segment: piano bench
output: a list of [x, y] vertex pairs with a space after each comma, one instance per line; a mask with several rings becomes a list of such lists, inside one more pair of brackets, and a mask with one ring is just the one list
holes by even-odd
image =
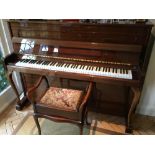
[[27, 95], [29, 100], [33, 105], [34, 113], [33, 115], [38, 129], [38, 133], [41, 134], [41, 128], [39, 123], [38, 118], [45, 118], [53, 121], [60, 122], [66, 122], [73, 123], [78, 125], [80, 129], [80, 135], [81, 133], [82, 135], [84, 122], [87, 118], [87, 104], [91, 101], [90, 98], [92, 94], [93, 85], [92, 81], [88, 83], [88, 87], [84, 90], [78, 90], [65, 88], [51, 87], [47, 84], [47, 88], [44, 92], [40, 93], [43, 95], [40, 95], [39, 99], [36, 99], [34, 94], [37, 90], [42, 82], [43, 79], [46, 79], [46, 77], [42, 76], [36, 85], [28, 90]]

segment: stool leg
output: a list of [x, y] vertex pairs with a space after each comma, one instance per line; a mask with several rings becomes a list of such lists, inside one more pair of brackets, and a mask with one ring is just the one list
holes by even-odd
[[82, 124], [78, 124], [80, 131], [80, 135], [83, 135], [83, 122]]
[[92, 124], [88, 122], [88, 110], [86, 108], [86, 116], [85, 121], [86, 119], [86, 125], [89, 125]]
[[81, 124], [80, 127], [80, 135], [83, 135], [83, 124]]
[[40, 125], [38, 119], [38, 117], [34, 115], [33, 116], [38, 129], [38, 134], [41, 135], [41, 130]]

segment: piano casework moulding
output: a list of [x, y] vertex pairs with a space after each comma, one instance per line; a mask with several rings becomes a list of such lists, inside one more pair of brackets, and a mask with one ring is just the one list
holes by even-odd
[[[97, 112], [106, 113], [116, 115], [124, 116], [126, 123], [126, 132], [132, 132], [132, 127], [133, 115], [139, 100], [144, 81], [151, 51], [147, 50], [148, 43], [153, 25], [146, 20], [143, 21], [139, 20], [116, 21], [110, 22], [103, 22], [96, 20], [90, 22], [81, 20], [70, 21], [58, 20], [9, 20], [8, 23], [14, 49], [13, 53], [5, 58], [5, 65], [10, 82], [15, 91], [18, 98], [18, 102], [16, 108], [21, 111], [27, 98], [26, 95], [27, 88], [34, 83], [39, 76], [46, 75], [50, 81], [51, 76], [59, 78], [67, 78], [76, 80], [91, 81], [95, 83], [96, 87], [94, 90], [94, 103], [90, 105], [90, 109]], [[24, 98], [20, 99], [11, 74], [15, 71], [20, 73], [24, 90]]]

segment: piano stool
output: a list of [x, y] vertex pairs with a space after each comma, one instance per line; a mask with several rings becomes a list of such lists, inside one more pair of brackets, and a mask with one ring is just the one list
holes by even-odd
[[[93, 89], [93, 84], [92, 82], [88, 82], [88, 87], [84, 90], [71, 89], [67, 88], [51, 87], [49, 86], [47, 78], [45, 76], [41, 76], [35, 86], [30, 88], [27, 93], [27, 96], [30, 102], [32, 103], [34, 112], [33, 114], [34, 118], [36, 124], [38, 129], [38, 133], [41, 134], [41, 130], [38, 118], [45, 118], [53, 121], [60, 122], [66, 122], [78, 124], [78, 125], [80, 129], [80, 134], [82, 134], [83, 130], [83, 126], [86, 119], [86, 121], [87, 125], [87, 106], [89, 102], [91, 102], [92, 91]], [[41, 84], [44, 79], [47, 85], [46, 89], [39, 94], [39, 98], [37, 98], [35, 94], [38, 93], [37, 90]]]

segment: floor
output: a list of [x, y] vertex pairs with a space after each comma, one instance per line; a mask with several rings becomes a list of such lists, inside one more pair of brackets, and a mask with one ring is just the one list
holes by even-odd
[[[93, 135], [102, 135], [106, 134], [111, 135], [121, 135], [126, 133], [124, 133], [125, 127], [124, 122], [125, 122], [123, 118], [109, 115], [98, 114], [94, 113], [89, 113], [89, 120], [92, 122], [91, 127], [90, 134]], [[22, 111], [19, 111], [15, 110], [15, 103], [12, 103], [0, 116], [0, 135], [11, 135], [12, 133], [15, 129], [21, 122], [27, 114], [28, 112], [32, 112], [32, 107], [30, 106], [26, 108]], [[136, 115], [134, 120], [134, 128], [135, 130], [133, 132], [134, 135], [154, 135], [155, 133], [155, 117], [145, 116], [140, 115]]]
[[0, 115], [0, 135], [11, 135], [12, 133], [18, 125], [23, 119], [26, 115], [31, 109], [31, 107], [27, 107], [27, 108], [21, 111], [17, 111], [15, 108], [16, 104], [14, 103], [13, 103], [1, 114]]

